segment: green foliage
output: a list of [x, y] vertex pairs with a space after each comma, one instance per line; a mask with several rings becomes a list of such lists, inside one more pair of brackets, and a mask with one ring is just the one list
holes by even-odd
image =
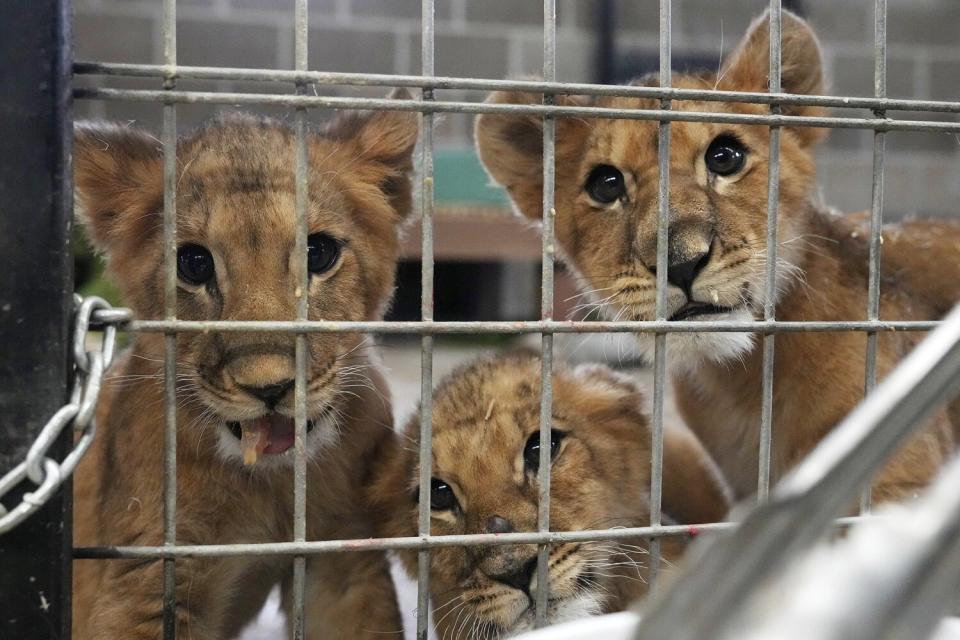
[[121, 301], [118, 289], [110, 280], [105, 277], [105, 263], [102, 257], [91, 246], [81, 225], [76, 224], [73, 228], [72, 243], [74, 250], [74, 289], [83, 296], [98, 296], [103, 298], [113, 305], [119, 305]]

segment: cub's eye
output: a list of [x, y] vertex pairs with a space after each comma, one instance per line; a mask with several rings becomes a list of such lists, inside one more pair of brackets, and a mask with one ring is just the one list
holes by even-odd
[[437, 478], [431, 478], [431, 493], [430, 504], [432, 510], [450, 510], [456, 505], [457, 501], [453, 489], [445, 482]]
[[191, 284], [198, 285], [209, 281], [214, 275], [215, 268], [213, 256], [207, 249], [199, 245], [187, 244], [178, 248], [177, 255], [177, 269], [179, 278]]
[[321, 274], [331, 269], [336, 263], [340, 255], [341, 249], [341, 244], [335, 238], [323, 233], [309, 234], [308, 241], [308, 269], [311, 274]]
[[[539, 469], [540, 449], [540, 435], [538, 430], [532, 434], [528, 439], [524, 447], [523, 456], [526, 470], [535, 472]], [[567, 433], [554, 429], [551, 430], [550, 445], [550, 450], [551, 460], [553, 460], [559, 451], [560, 445]]]
[[623, 174], [615, 167], [608, 165], [600, 165], [592, 170], [587, 179], [585, 187], [586, 192], [594, 201], [604, 204], [610, 204], [623, 197], [627, 193]]
[[705, 155], [705, 162], [707, 167], [711, 172], [723, 176], [731, 175], [741, 170], [744, 165], [747, 151], [745, 146], [735, 137], [728, 135], [722, 135], [715, 138], [708, 148]]

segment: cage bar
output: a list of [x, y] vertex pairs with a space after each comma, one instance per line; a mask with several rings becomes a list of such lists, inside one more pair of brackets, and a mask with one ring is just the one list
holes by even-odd
[[[542, 153], [543, 175], [542, 202], [541, 319], [548, 321], [553, 318], [554, 294], [555, 232], [555, 134], [556, 120], [544, 115], [543, 120]], [[550, 528], [551, 439], [553, 394], [552, 380], [553, 364], [553, 333], [543, 332], [541, 336], [541, 366], [538, 485], [538, 532], [547, 532]], [[556, 78], [556, 0], [543, 0], [543, 73], [545, 82], [554, 82]], [[538, 547], [537, 560], [537, 588], [535, 600], [535, 627], [545, 626], [550, 589], [549, 570], [549, 545], [543, 543]], [[545, 93], [542, 100], [545, 105], [554, 105], [556, 96]]]
[[[960, 102], [802, 94], [689, 89], [624, 85], [464, 78], [439, 76], [375, 74], [316, 71], [301, 72], [285, 70], [192, 66], [181, 65], [176, 68], [175, 78], [290, 83], [300, 82], [316, 85], [371, 86], [469, 90], [482, 91], [506, 90], [561, 95], [618, 96], [677, 101], [690, 100], [732, 103], [777, 104], [784, 106], [811, 106], [888, 111], [902, 110], [924, 112], [960, 113]], [[165, 67], [158, 65], [106, 62], [77, 61], [74, 65], [74, 74], [137, 77], [165, 77]]]
[[[296, 274], [297, 320], [308, 320], [309, 308], [309, 278], [307, 252], [309, 189], [308, 177], [309, 161], [307, 139], [307, 113], [305, 108], [297, 108], [295, 115], [295, 211], [296, 219], [295, 238]], [[294, 509], [293, 536], [295, 542], [303, 542], [306, 537], [306, 494], [307, 488], [306, 439], [307, 417], [307, 372], [308, 366], [307, 335], [301, 332], [295, 336], [294, 433]], [[291, 636], [295, 640], [302, 640], [305, 636], [305, 609], [306, 557], [299, 555], [293, 559]], [[295, 67], [298, 72], [306, 71], [308, 64], [308, 0], [296, 0], [294, 16]], [[307, 86], [299, 82], [295, 88], [299, 94], [305, 93]]]
[[[421, 170], [420, 201], [421, 235], [421, 318], [423, 322], [432, 322], [434, 310], [433, 289], [434, 279], [433, 214], [434, 203], [433, 144], [433, 114], [424, 110], [421, 122]], [[418, 530], [421, 536], [430, 534], [432, 459], [432, 398], [433, 376], [433, 335], [421, 334], [421, 399], [420, 448], [419, 452], [420, 472]], [[430, 551], [425, 548], [418, 553], [417, 600], [417, 624], [416, 635], [418, 640], [427, 640], [429, 632], [430, 606]], [[421, 0], [421, 71], [424, 76], [432, 76], [434, 72], [434, 36], [435, 0]], [[432, 88], [424, 88], [421, 97], [423, 103], [433, 102]]]
[[[4, 240], [4, 277], [0, 279], [0, 331], [5, 345], [0, 363], [0, 402], [4, 419], [0, 423], [0, 479], [21, 463], [49, 418], [68, 401], [73, 272], [69, 232], [73, 215], [70, 160], [72, 134], [70, 6], [65, 0], [37, 0], [27, 3], [10, 3], [4, 7], [4, 19], [0, 24], [0, 58], [5, 64], [0, 122], [0, 139], [4, 140], [6, 162], [0, 164], [0, 235]], [[68, 483], [25, 521], [0, 536], [0, 624], [4, 637], [28, 640], [70, 637], [72, 491]], [[12, 509], [38, 487], [26, 482], [4, 495], [0, 515]], [[68, 427], [48, 451], [49, 457], [60, 462], [73, 448], [74, 431]]]
[[[876, 321], [879, 317], [882, 233], [885, 132], [876, 130], [873, 139], [873, 163], [869, 255], [867, 319]], [[886, 0], [875, 0], [874, 80], [874, 88], [875, 98], [886, 98]], [[878, 335], [876, 331], [868, 331], [865, 364], [865, 395], [870, 393], [875, 386], [877, 377], [876, 362]], [[862, 512], [868, 512], [871, 507], [871, 489], [868, 485], [862, 494], [860, 508]], [[885, 112], [878, 110], [874, 114], [879, 118], [885, 117]]]
[[[461, 546], [495, 546], [517, 544], [556, 544], [636, 538], [694, 538], [704, 533], [730, 530], [738, 525], [734, 522], [701, 523], [693, 527], [686, 525], [667, 525], [609, 529], [491, 534], [434, 535], [357, 540], [353, 539], [296, 542], [179, 545], [174, 547], [152, 546], [95, 546], [74, 548], [74, 557], [88, 559], [108, 559], [184, 557], [203, 557], [270, 556], [299, 554], [316, 555], [331, 553], [363, 552], [376, 550], [429, 549]], [[834, 522], [836, 529], [843, 529], [869, 519], [881, 518], [886, 516], [871, 514], [838, 518]]]
[[[164, 460], [164, 517], [163, 527], [164, 545], [171, 547], [176, 545], [177, 494], [177, 409], [176, 388], [177, 346], [176, 320], [177, 300], [177, 231], [176, 227], [177, 159], [177, 104], [166, 100], [163, 104], [163, 129], [162, 134], [164, 197], [163, 208], [164, 310], [165, 320], [171, 324], [164, 337], [164, 383], [165, 405]], [[163, 568], [163, 632], [165, 640], [174, 640], [177, 629], [175, 558], [165, 558]], [[176, 66], [176, 0], [163, 0], [163, 44], [165, 64], [171, 72]], [[164, 90], [160, 95], [169, 95], [175, 88], [175, 80], [171, 75], [164, 79]]]
[[881, 331], [928, 331], [937, 327], [942, 321], [764, 321], [669, 321], [663, 320], [641, 321], [454, 321], [435, 322], [431, 321], [250, 321], [197, 321], [179, 320], [175, 322], [143, 320], [134, 320], [124, 325], [122, 329], [132, 332], [163, 332], [174, 329], [181, 332], [221, 331], [226, 332], [299, 332], [333, 333], [356, 332], [383, 334], [450, 334], [489, 333], [493, 334], [630, 332], [635, 333], [743, 332], [780, 333], [788, 332]]
[[[775, 320], [779, 196], [780, 127], [771, 126], [769, 133], [766, 258], [764, 314], [764, 320], [770, 322]], [[763, 335], [760, 442], [758, 456], [758, 500], [765, 501], [769, 493], [772, 428], [773, 386], [775, 348], [775, 334], [769, 333]], [[781, 35], [782, 17], [780, 0], [770, 0], [769, 29], [769, 89], [771, 93], [779, 92], [781, 83]], [[780, 110], [779, 105], [771, 105], [771, 111], [777, 115]]]
[[[686, 525], [668, 525], [610, 529], [492, 534], [424, 535], [405, 537], [311, 541], [300, 543], [293, 542], [185, 545], [168, 548], [160, 546], [97, 546], [76, 548], [74, 556], [78, 558], [152, 558], [175, 557], [225, 557], [245, 555], [273, 555], [316, 554], [395, 549], [429, 549], [459, 546], [494, 546], [518, 544], [557, 544], [586, 541], [619, 540], [630, 538], [694, 537], [702, 533], [729, 529], [736, 525], [731, 522], [698, 524], [694, 528]], [[860, 520], [860, 515], [838, 520], [838, 526], [848, 526]]]
[[[669, 254], [670, 183], [669, 179], [670, 161], [671, 126], [669, 121], [661, 120], [658, 125], [658, 214], [655, 312], [657, 321], [668, 321], [667, 299]], [[666, 374], [667, 346], [667, 333], [657, 332], [654, 338], [654, 386], [652, 415], [650, 509], [650, 525], [656, 528], [661, 524], [663, 441], [663, 415]], [[661, 87], [669, 87], [672, 83], [672, 8], [670, 0], [659, 0], [659, 82]], [[658, 537], [649, 540], [649, 556], [648, 583], [651, 590], [656, 588], [660, 565], [660, 545]], [[667, 112], [671, 106], [669, 101], [663, 100], [660, 108]]]

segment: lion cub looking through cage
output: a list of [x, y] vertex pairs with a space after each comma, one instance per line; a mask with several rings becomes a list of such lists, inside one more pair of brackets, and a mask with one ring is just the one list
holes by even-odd
[[[309, 319], [352, 321], [380, 319], [391, 295], [398, 254], [398, 229], [411, 210], [410, 159], [419, 132], [415, 113], [383, 112], [341, 115], [321, 131], [308, 133], [308, 291], [298, 290], [295, 244], [295, 135], [280, 121], [246, 115], [225, 116], [179, 139], [177, 147], [177, 318], [185, 320], [295, 320], [299, 295], [309, 296]], [[177, 544], [281, 542], [293, 540], [294, 334], [211, 331], [177, 335]], [[109, 376], [98, 416], [99, 433], [76, 478], [75, 509], [77, 545], [159, 545], [163, 543], [164, 335], [141, 332]], [[374, 527], [362, 493], [376, 449], [393, 433], [387, 388], [365, 335], [313, 333], [307, 335], [307, 540], [369, 537]], [[159, 142], [145, 132], [112, 123], [79, 123], [75, 135], [75, 184], [81, 217], [137, 318], [163, 318], [164, 265], [162, 258], [163, 167]], [[289, 613], [292, 558], [273, 555], [180, 559], [176, 563], [176, 636], [215, 640], [231, 638], [256, 614], [273, 584], [282, 583]], [[381, 552], [307, 557], [306, 637], [381, 638], [402, 629], [387, 564]], [[83, 640], [158, 638], [162, 636], [162, 563], [154, 560], [76, 561], [74, 581], [74, 637]]]
[[[522, 352], [465, 365], [439, 384], [433, 395], [431, 509], [432, 535], [525, 532], [537, 531], [541, 360], [537, 354]], [[643, 526], [649, 523], [650, 433], [643, 394], [631, 380], [600, 365], [585, 365], [570, 369], [557, 364], [553, 376], [553, 418], [551, 442], [550, 527], [554, 532]], [[532, 628], [536, 590], [536, 544], [438, 548], [431, 552], [430, 587], [436, 632], [443, 640], [500, 638]], [[548, 624], [620, 609], [645, 594], [648, 571], [647, 540], [631, 539], [557, 544], [550, 549]], [[729, 507], [729, 491], [712, 461], [691, 433], [679, 427], [664, 429], [663, 520], [690, 524], [721, 521]], [[417, 536], [419, 481], [419, 416], [414, 416], [392, 450], [386, 449], [371, 494], [374, 505], [382, 512], [379, 536]], [[678, 557], [685, 543], [668, 537], [661, 542], [665, 561]], [[408, 549], [398, 554], [408, 573], [416, 576], [418, 552]]]
[[[749, 320], [762, 318], [765, 298], [768, 136], [767, 126], [676, 121], [671, 123], [669, 257], [667, 302], [670, 320]], [[556, 133], [556, 232], [559, 244], [586, 289], [610, 318], [654, 320], [658, 205], [658, 125], [656, 121], [558, 118]], [[816, 203], [814, 149], [824, 130], [785, 125], [781, 135], [776, 297], [777, 321], [839, 321], [864, 319], [867, 310], [869, 229], [863, 216], [842, 216]], [[668, 355], [681, 414], [716, 459], [740, 498], [756, 492], [761, 414], [762, 346], [751, 333], [682, 333], [668, 336]], [[804, 456], [863, 398], [867, 338], [859, 332], [777, 334], [773, 386], [771, 476], [774, 481]], [[923, 320], [940, 318], [960, 297], [960, 223], [912, 220], [883, 232], [880, 319]], [[540, 117], [495, 115], [479, 116], [475, 135], [482, 160], [494, 180], [505, 187], [517, 208], [529, 218], [541, 218], [542, 128]], [[873, 488], [879, 500], [908, 496], [927, 483], [954, 447], [950, 416], [944, 410], [883, 469]], [[766, 92], [769, 54], [768, 15], [757, 19], [717, 75], [673, 75], [673, 88]], [[806, 22], [784, 10], [782, 22], [782, 82], [785, 93], [822, 94], [824, 87], [820, 47]], [[880, 333], [877, 352], [877, 373], [883, 377], [920, 340], [922, 333]], [[658, 110], [659, 99], [557, 96], [558, 105]], [[769, 114], [767, 105], [675, 100], [671, 110], [747, 114]], [[540, 95], [496, 91], [488, 101], [503, 104], [540, 103]], [[783, 106], [787, 116], [822, 116], [820, 106]], [[953, 429], [960, 429], [960, 401], [952, 406]], [[652, 353], [652, 335], [639, 336], [640, 345]], [[658, 87], [655, 75], [635, 84]]]

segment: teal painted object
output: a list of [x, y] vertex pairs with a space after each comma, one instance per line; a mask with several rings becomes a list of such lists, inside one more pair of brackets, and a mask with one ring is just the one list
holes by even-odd
[[474, 150], [466, 148], [451, 148], [449, 149], [437, 149], [434, 154], [434, 197], [437, 204], [457, 204], [499, 206], [508, 206], [508, 200], [503, 189], [492, 185]]

